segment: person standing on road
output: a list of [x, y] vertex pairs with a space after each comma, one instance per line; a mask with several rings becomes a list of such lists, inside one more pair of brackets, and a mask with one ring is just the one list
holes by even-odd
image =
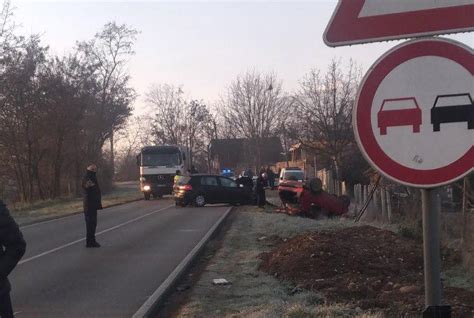
[[258, 177], [256, 182], [255, 191], [257, 202], [258, 207], [263, 208], [265, 207], [266, 201], [265, 188], [267, 184], [267, 177], [265, 171], [266, 170], [262, 170]]
[[180, 170], [176, 170], [176, 172], [174, 178], [174, 184], [175, 186], [178, 182], [181, 176], [181, 174]]
[[26, 243], [20, 230], [17, 224], [11, 216], [5, 204], [0, 200], [0, 269], [0, 317], [5, 318], [14, 318], [10, 294], [11, 287], [8, 276], [17, 264], [24, 254], [26, 249]]
[[87, 167], [87, 171], [85, 177], [83, 178], [82, 185], [84, 196], [84, 211], [86, 226], [86, 248], [97, 248], [101, 246], [96, 240], [95, 235], [97, 224], [97, 210], [102, 209], [101, 197], [101, 193], [96, 174], [97, 170], [97, 166], [94, 164], [92, 164]]
[[266, 172], [268, 180], [268, 185], [271, 189], [272, 190], [274, 189], [275, 179], [275, 175], [273, 171], [269, 165]]
[[193, 164], [191, 167], [190, 173], [193, 174], [197, 174], [198, 172], [198, 171]]

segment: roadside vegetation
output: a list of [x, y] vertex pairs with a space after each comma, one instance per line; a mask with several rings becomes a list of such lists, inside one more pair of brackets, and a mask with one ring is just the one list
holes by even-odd
[[[174, 296], [185, 299], [174, 313], [176, 317], [385, 317], [390, 312], [395, 315], [400, 313], [417, 314], [423, 309], [422, 273], [423, 269], [421, 246], [418, 240], [401, 236], [395, 232], [357, 223], [350, 219], [313, 220], [277, 213], [269, 206], [263, 211], [251, 206], [237, 208], [235, 217], [218, 250], [213, 254], [203, 254], [208, 261], [202, 273], [190, 273], [200, 277], [190, 290]], [[459, 256], [445, 250], [443, 262], [450, 269], [443, 273], [444, 283], [448, 288], [448, 296], [459, 315], [469, 317], [474, 309], [474, 286], [472, 278], [458, 267]], [[227, 285], [213, 285], [212, 280], [222, 277], [231, 283]], [[365, 251], [360, 245], [367, 241], [367, 247]], [[179, 291], [187, 288], [178, 287]]]
[[[20, 225], [24, 225], [33, 223], [44, 220], [83, 212], [83, 205], [82, 198], [74, 197], [69, 198], [65, 198], [50, 200], [39, 201], [28, 204], [16, 204], [11, 207], [11, 214]], [[102, 202], [104, 208], [129, 202], [140, 200], [144, 197], [139, 190], [137, 182], [122, 182], [114, 184], [112, 190], [103, 196]]]

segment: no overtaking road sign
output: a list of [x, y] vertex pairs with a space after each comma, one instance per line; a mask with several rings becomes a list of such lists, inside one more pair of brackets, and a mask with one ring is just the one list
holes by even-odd
[[386, 53], [374, 64], [366, 75], [360, 87], [353, 113], [355, 135], [360, 148], [367, 160], [379, 171], [387, 177], [405, 185], [427, 188], [448, 184], [474, 170], [474, 53], [472, 49], [452, 40], [431, 38], [431, 39], [409, 41], [398, 46]]

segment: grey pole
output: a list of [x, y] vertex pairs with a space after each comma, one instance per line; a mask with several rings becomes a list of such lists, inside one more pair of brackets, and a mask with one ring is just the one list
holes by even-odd
[[441, 305], [441, 287], [440, 272], [441, 268], [440, 263], [440, 230], [439, 226], [440, 210], [440, 199], [435, 189], [422, 189], [422, 207], [423, 229], [424, 266], [425, 296], [425, 303], [426, 307], [439, 306]]
[[386, 190], [382, 187], [380, 190], [380, 195], [381, 209], [383, 223], [388, 221], [387, 209], [386, 200]]
[[392, 219], [392, 213], [391, 198], [390, 193], [387, 189], [386, 191], [386, 198], [387, 210], [388, 222], [391, 223]]

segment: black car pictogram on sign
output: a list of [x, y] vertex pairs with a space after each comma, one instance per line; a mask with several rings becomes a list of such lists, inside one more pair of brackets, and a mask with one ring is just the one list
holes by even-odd
[[467, 122], [469, 129], [474, 129], [474, 104], [471, 96], [468, 92], [462, 94], [457, 94], [441, 95], [437, 96], [434, 104], [431, 110], [431, 123], [433, 126], [433, 132], [440, 131], [440, 124], [445, 123]]

